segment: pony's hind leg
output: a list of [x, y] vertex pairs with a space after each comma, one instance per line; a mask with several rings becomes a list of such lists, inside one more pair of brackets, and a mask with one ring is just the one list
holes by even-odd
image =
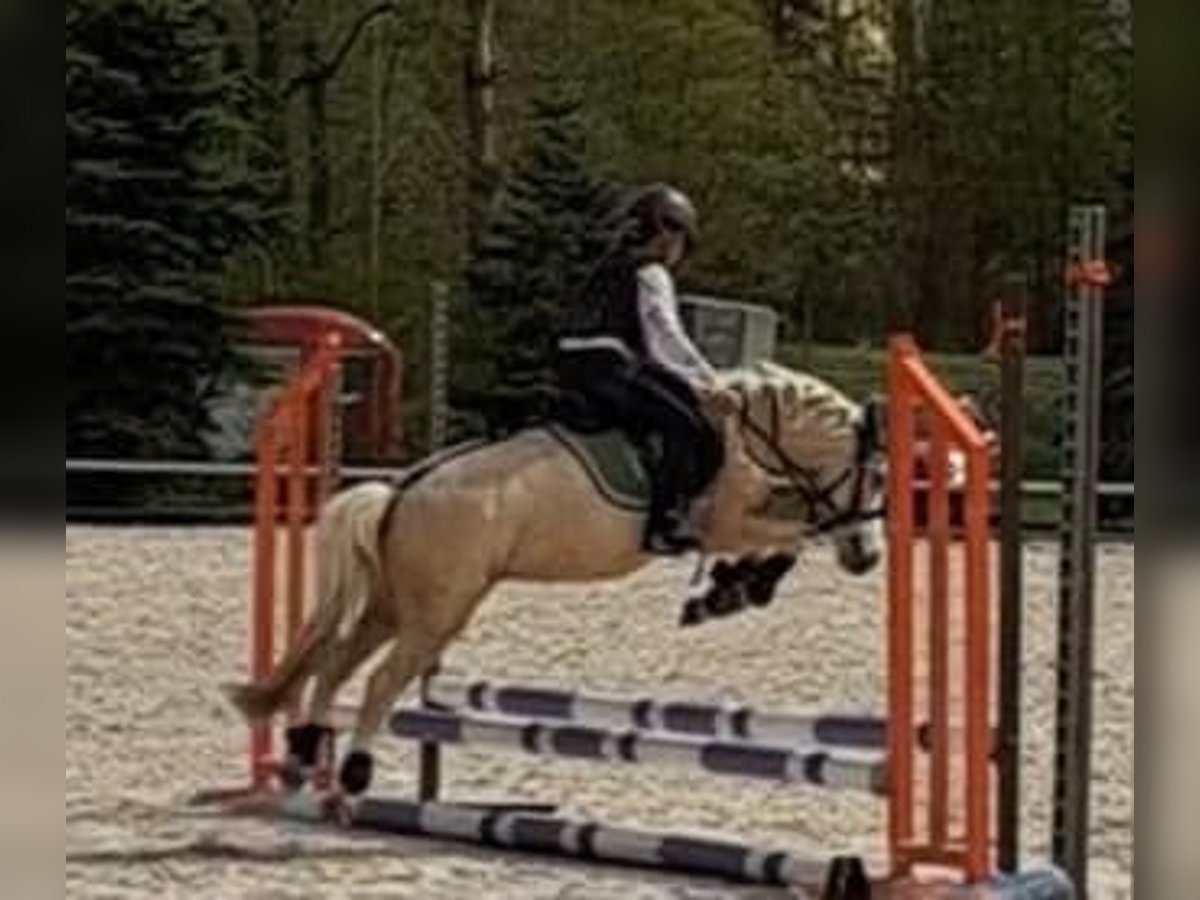
[[379, 650], [387, 641], [395, 636], [391, 625], [369, 616], [359, 622], [352, 634], [332, 648], [318, 671], [309, 707], [309, 718], [314, 724], [331, 727], [333, 706], [338, 692], [368, 658]]
[[287, 731], [288, 755], [284, 771], [285, 784], [296, 790], [309, 781], [314, 772], [327, 766], [332, 759], [336, 734], [332, 719], [333, 704], [339, 691], [362, 664], [392, 636], [392, 629], [368, 614], [355, 625], [351, 634], [329, 646], [323, 651], [316, 665], [317, 672], [306, 721]]
[[434, 665], [446, 642], [435, 642], [409, 632], [402, 635], [369, 680], [353, 737], [351, 749], [342, 764], [339, 777], [341, 788], [348, 796], [359, 796], [369, 789], [373, 776], [374, 762], [371, 750], [374, 740], [403, 692], [414, 680]]
[[348, 755], [342, 764], [339, 777], [342, 790], [349, 796], [360, 796], [370, 788], [374, 766], [371, 750], [374, 741], [405, 690], [417, 679], [436, 665], [447, 647], [470, 620], [472, 614], [487, 593], [488, 585], [481, 579], [472, 591], [463, 589], [444, 593], [432, 591], [422, 595], [428, 602], [414, 604], [423, 614], [411, 615], [400, 627], [393, 647], [369, 679]]

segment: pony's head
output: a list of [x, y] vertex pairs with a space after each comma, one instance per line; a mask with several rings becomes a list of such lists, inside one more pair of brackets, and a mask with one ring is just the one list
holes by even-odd
[[774, 488], [770, 502], [772, 517], [785, 515], [800, 522], [803, 536], [827, 536], [834, 544], [840, 565], [853, 574], [863, 575], [875, 569], [883, 557], [884, 537], [883, 514], [886, 485], [882, 406], [876, 402], [859, 405], [821, 379], [764, 362], [751, 369], [729, 374], [726, 386], [742, 396], [742, 429], [747, 452], [754, 463], [771, 476]]

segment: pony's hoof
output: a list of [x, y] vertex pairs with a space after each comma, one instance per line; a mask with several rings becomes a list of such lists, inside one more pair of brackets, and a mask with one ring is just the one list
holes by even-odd
[[325, 820], [339, 827], [346, 828], [353, 827], [355, 806], [353, 802], [337, 792], [328, 795], [323, 802], [323, 813]]
[[300, 761], [289, 755], [280, 766], [278, 772], [279, 781], [285, 790], [292, 793], [300, 792], [308, 783], [310, 771], [303, 766]]
[[750, 604], [760, 608], [770, 606], [774, 601], [779, 588], [783, 580], [798, 562], [794, 556], [783, 554], [776, 554], [756, 566], [746, 586], [747, 599]]
[[694, 628], [704, 623], [707, 618], [703, 599], [697, 599], [688, 602], [684, 607], [679, 620], [679, 627], [684, 628]]
[[704, 602], [709, 618], [726, 618], [734, 615], [745, 609], [747, 605], [747, 600], [744, 588], [740, 585], [716, 588], [705, 598]]
[[302, 769], [314, 769], [321, 763], [322, 759], [332, 747], [335, 737], [334, 731], [330, 728], [313, 724], [291, 727], [286, 731], [286, 742], [288, 758], [295, 761]]
[[765, 608], [771, 606], [775, 601], [779, 585], [779, 581], [771, 579], [760, 580], [756, 579], [747, 584], [745, 590], [745, 598], [748, 605], [759, 608]]
[[372, 755], [363, 751], [353, 751], [346, 758], [341, 767], [339, 779], [342, 790], [348, 797], [357, 797], [365, 794], [370, 787], [373, 777], [374, 763]]
[[735, 585], [745, 574], [745, 564], [741, 561], [734, 563], [724, 560], [720, 560], [713, 565], [709, 578], [716, 587], [725, 587]]

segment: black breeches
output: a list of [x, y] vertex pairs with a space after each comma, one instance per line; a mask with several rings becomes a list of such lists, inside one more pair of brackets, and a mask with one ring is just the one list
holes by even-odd
[[648, 364], [632, 364], [616, 358], [608, 359], [601, 355], [590, 358], [581, 357], [565, 369], [567, 386], [583, 395], [603, 418], [641, 442], [655, 436], [661, 443], [661, 458], [656, 468], [653, 503], [656, 513], [678, 508], [707, 487], [721, 466], [723, 449], [720, 440], [702, 414], [696, 397], [689, 385], [667, 370]]
[[672, 505], [701, 493], [714, 476], [720, 465], [720, 447], [710, 426], [700, 411], [697, 399], [689, 386], [668, 371], [651, 366], [641, 366], [631, 380], [626, 409], [632, 425], [660, 438], [662, 442], [661, 468], [663, 473], [660, 499], [664, 504]]

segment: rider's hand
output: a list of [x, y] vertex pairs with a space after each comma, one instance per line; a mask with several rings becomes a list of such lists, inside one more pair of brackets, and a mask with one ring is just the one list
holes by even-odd
[[741, 398], [735, 391], [717, 387], [706, 386], [698, 388], [698, 393], [702, 404], [722, 416], [731, 416], [741, 411]]

